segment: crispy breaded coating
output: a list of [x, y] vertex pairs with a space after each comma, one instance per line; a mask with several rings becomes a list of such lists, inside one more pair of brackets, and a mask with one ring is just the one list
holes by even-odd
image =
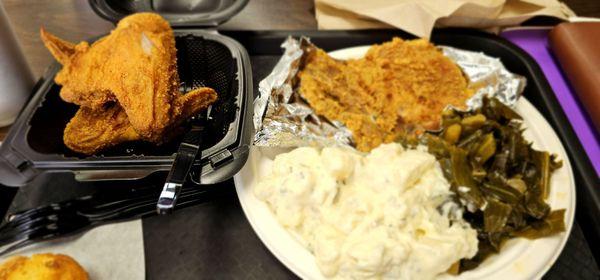
[[[66, 146], [75, 151], [85, 154], [92, 154], [122, 142], [141, 139], [156, 144], [160, 144], [173, 137], [174, 130], [187, 119], [205, 109], [217, 99], [217, 94], [213, 89], [205, 87], [193, 90], [184, 95], [179, 92], [179, 81], [174, 34], [168, 22], [159, 15], [151, 13], [138, 13], [122, 19], [111, 33], [92, 44], [81, 42], [76, 45], [60, 39], [41, 29], [41, 38], [48, 49], [63, 67], [55, 77], [55, 82], [61, 86], [60, 97], [67, 102], [78, 104], [82, 108], [67, 127], [63, 138]], [[105, 110], [108, 103], [117, 103], [120, 109]]]
[[65, 128], [63, 136], [63, 143], [72, 150], [80, 153], [89, 155], [124, 142], [131, 141], [140, 140], [141, 136], [137, 133], [131, 125], [124, 110], [116, 103], [106, 108], [92, 109], [85, 107], [81, 107]]
[[186, 118], [204, 109], [218, 98], [216, 92], [209, 88], [201, 88], [183, 95], [179, 92], [180, 84], [177, 69], [177, 61], [174, 34], [168, 22], [159, 15], [151, 13], [139, 13], [123, 18], [111, 33], [92, 44], [81, 42], [76, 45], [60, 39], [42, 29], [41, 36], [44, 43], [53, 55], [63, 66], [55, 78], [56, 83], [62, 85], [60, 96], [65, 101], [97, 110], [109, 102], [118, 102], [125, 111], [133, 128], [143, 139], [151, 142], [160, 143], [170, 128], [179, 124]]
[[331, 120], [338, 120], [345, 124], [352, 132], [357, 149], [361, 151], [369, 151], [383, 143], [389, 143], [406, 133], [419, 133], [440, 128], [440, 114], [448, 104], [464, 109], [466, 100], [474, 93], [467, 88], [468, 83], [459, 67], [433, 45], [425, 40], [405, 41], [395, 37], [391, 42], [372, 46], [363, 59], [341, 61], [331, 58], [321, 49], [311, 48], [299, 74], [300, 82], [300, 93], [317, 113]]
[[89, 279], [86, 271], [73, 259], [67, 255], [57, 254], [33, 254], [30, 258], [22, 256], [15, 256], [0, 265], [0, 280], [85, 280]]

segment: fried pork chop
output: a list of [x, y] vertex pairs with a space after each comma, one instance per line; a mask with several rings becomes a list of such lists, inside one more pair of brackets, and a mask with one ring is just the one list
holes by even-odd
[[352, 132], [357, 149], [363, 151], [369, 151], [383, 143], [393, 142], [402, 134], [418, 134], [426, 130], [434, 130], [440, 127], [441, 113], [448, 104], [463, 109], [466, 101], [474, 92], [467, 88], [467, 81], [459, 67], [433, 45], [425, 40], [405, 41], [395, 37], [391, 42], [372, 46], [363, 59], [342, 61], [333, 59], [322, 50], [315, 47], [309, 49], [300, 72], [300, 93], [314, 109], [316, 113], [332, 120], [338, 120], [345, 124]]

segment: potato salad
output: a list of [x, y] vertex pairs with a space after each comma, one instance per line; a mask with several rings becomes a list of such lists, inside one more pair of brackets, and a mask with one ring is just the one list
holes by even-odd
[[267, 203], [281, 225], [285, 228], [314, 255], [318, 266], [325, 277], [337, 279], [433, 279], [444, 273], [458, 260], [475, 256], [478, 245], [476, 231], [462, 219], [462, 208], [456, 203], [450, 188], [435, 157], [420, 149], [406, 150], [399, 144], [384, 144], [366, 154], [345, 148], [331, 147], [323, 149], [304, 147], [276, 156], [267, 175], [260, 178], [253, 192], [261, 200]]

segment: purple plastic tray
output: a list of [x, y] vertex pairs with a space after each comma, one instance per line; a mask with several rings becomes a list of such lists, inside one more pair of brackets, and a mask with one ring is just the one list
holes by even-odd
[[588, 156], [598, 176], [600, 176], [600, 142], [596, 135], [594, 126], [592, 125], [586, 112], [582, 107], [578, 99], [565, 76], [563, 74], [558, 63], [552, 54], [548, 42], [548, 34], [551, 28], [528, 28], [524, 29], [515, 29], [502, 32], [501, 36], [507, 39], [520, 47], [535, 59], [542, 69], [558, 100]]

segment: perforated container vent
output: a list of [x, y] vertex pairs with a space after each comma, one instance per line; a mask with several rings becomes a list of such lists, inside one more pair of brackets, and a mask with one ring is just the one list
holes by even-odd
[[238, 72], [236, 60], [232, 58], [230, 50], [225, 46], [215, 41], [206, 40], [201, 37], [190, 35], [177, 38], [176, 42], [179, 72], [183, 90], [186, 92], [194, 88], [206, 86], [215, 89], [218, 95], [217, 101], [211, 106], [210, 119], [204, 123], [209, 127], [210, 135], [207, 134], [204, 140], [209, 147], [215, 144], [225, 136], [228, 131], [230, 123], [234, 121], [236, 115], [235, 112], [238, 108], [236, 104], [236, 100], [238, 92], [238, 84], [237, 82]]

